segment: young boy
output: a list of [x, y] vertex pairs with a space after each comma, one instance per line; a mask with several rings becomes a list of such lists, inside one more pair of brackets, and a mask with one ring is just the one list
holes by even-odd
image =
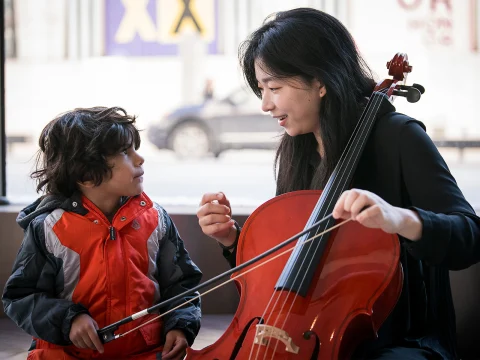
[[[150, 200], [143, 192], [143, 158], [136, 152], [140, 145], [140, 135], [134, 124], [136, 119], [120, 108], [95, 107], [87, 109], [75, 109], [56, 118], [45, 127], [39, 139], [40, 150], [32, 177], [38, 180], [37, 192], [45, 191], [45, 195], [20, 212], [17, 222], [26, 232], [14, 265], [13, 272], [6, 284], [2, 298], [6, 314], [34, 338], [28, 359], [177, 359], [183, 358], [187, 346], [191, 345], [199, 330], [201, 314], [199, 299], [117, 340], [103, 345], [98, 337], [96, 330], [178, 294], [199, 284], [202, 274], [190, 258], [172, 221], [164, 209]], [[121, 326], [117, 333], [123, 333], [154, 317], [150, 315]]]

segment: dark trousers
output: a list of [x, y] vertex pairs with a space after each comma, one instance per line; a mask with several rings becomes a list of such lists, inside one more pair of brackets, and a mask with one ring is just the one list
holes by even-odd
[[369, 354], [365, 357], [358, 359], [367, 360], [443, 360], [443, 357], [436, 353], [430, 350], [426, 349], [420, 349], [401, 347], [394, 347], [390, 348], [386, 348], [377, 350]]

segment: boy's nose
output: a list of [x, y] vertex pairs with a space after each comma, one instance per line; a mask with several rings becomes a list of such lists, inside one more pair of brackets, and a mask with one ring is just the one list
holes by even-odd
[[138, 161], [138, 166], [139, 166], [143, 165], [145, 161], [144, 157], [143, 157], [140, 155], [138, 155], [138, 159], [137, 163]]

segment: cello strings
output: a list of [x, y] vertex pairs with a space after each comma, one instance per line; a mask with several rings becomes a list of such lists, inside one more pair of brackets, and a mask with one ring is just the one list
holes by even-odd
[[[294, 298], [284, 318], [284, 320], [281, 326], [281, 328], [285, 327], [285, 325], [291, 313], [294, 303], [295, 305], [295, 300], [297, 299], [298, 293], [295, 293]], [[308, 269], [309, 268], [314, 264], [312, 264], [314, 256], [317, 252], [319, 248], [322, 241], [321, 237], [317, 242], [314, 254], [308, 265]], [[360, 141], [359, 147], [363, 146], [364, 144], [368, 139], [368, 138], [363, 137]], [[374, 122], [374, 118], [372, 118], [369, 125], [367, 122], [367, 126], [369, 126], [369, 130], [366, 130], [368, 135], [369, 132], [371, 127], [372, 127]], [[302, 279], [300, 286], [302, 285], [305, 280], [306, 276], [305, 273]], [[355, 161], [360, 155], [360, 153], [357, 151], [355, 155]], [[275, 353], [276, 349], [278, 345], [278, 341], [275, 347], [275, 348], [275, 349], [272, 355], [272, 357]], [[349, 175], [352, 170], [352, 166], [349, 169]], [[315, 246], [311, 242], [310, 247]], [[283, 312], [283, 305], [282, 308], [279, 313]], [[373, 111], [377, 112], [379, 107]], [[285, 299], [284, 305], [286, 304], [286, 300]]]
[[[358, 133], [360, 127], [362, 123], [362, 121], [358, 121], [356, 127], [353, 134]], [[274, 307], [275, 307], [283, 291], [285, 290], [285, 286], [283, 286], [281, 290], [282, 292], [278, 292], [277, 296], [277, 300], [275, 303]], [[360, 119], [364, 118], [365, 113], [372, 107], [367, 105], [364, 110]], [[316, 207], [315, 208], [313, 213], [318, 212], [318, 208], [320, 207], [320, 203], [318, 202]], [[343, 156], [347, 150], [349, 146], [347, 146], [344, 150], [341, 158], [343, 162], [344, 156], [343, 158]], [[354, 140], [353, 141], [354, 136], [352, 136], [348, 142], [351, 148], [351, 144]], [[256, 358], [258, 357], [260, 349], [258, 346], [257, 351]], [[285, 300], [285, 302], [287, 301], [289, 294], [290, 296], [291, 291], [289, 291]], [[290, 276], [293, 270], [293, 267], [289, 272], [288, 276]], [[261, 338], [260, 343], [264, 342], [263, 341], [263, 332]], [[264, 355], [264, 359], [265, 358], [268, 352], [268, 348]], [[294, 282], [294, 284], [298, 276], [298, 272], [295, 277]], [[278, 345], [278, 341], [276, 341], [277, 346], [275, 346], [275, 347], [274, 354]], [[306, 259], [304, 258], [301, 265], [302, 267]], [[312, 217], [311, 217], [308, 223], [312, 222]], [[271, 314], [269, 317], [267, 321], [265, 322], [269, 322]], [[375, 102], [376, 104], [376, 100], [370, 103], [370, 105]], [[339, 167], [341, 167], [342, 163], [342, 162], [340, 162]], [[312, 244], [309, 244], [310, 249], [312, 246]], [[276, 293], [275, 292], [272, 296], [272, 297], [276, 295]], [[277, 318], [277, 320], [280, 315], [280, 313], [279, 314]], [[253, 349], [253, 344], [252, 346], [252, 351]], [[265, 313], [267, 310], [266, 308]], [[310, 263], [309, 266], [311, 265]], [[302, 282], [303, 284], [303, 279]], [[283, 310], [283, 305], [282, 308]]]
[[[351, 143], [355, 140], [353, 140], [355, 133], [359, 133], [359, 129], [362, 125], [362, 121], [358, 121], [356, 126], [354, 130], [354, 135], [353, 134], [348, 142], [350, 146], [346, 146], [343, 152], [341, 158], [344, 162], [344, 155], [349, 147], [352, 147]], [[277, 300], [274, 305], [273, 309], [265, 323], [269, 323], [271, 315], [284, 291], [285, 291], [285, 285], [283, 285], [280, 291], [272, 293], [272, 297], [276, 296]], [[273, 326], [275, 326], [278, 320], [281, 315], [281, 312], [292, 291], [288, 291], [283, 305], [281, 309]], [[368, 106], [368, 103], [359, 119], [364, 118], [366, 113], [370, 110], [372, 106]], [[314, 214], [319, 211], [320, 203], [318, 202], [313, 212]], [[302, 268], [307, 258], [304, 257], [300, 266]], [[260, 351], [260, 347], [257, 347], [257, 353], [255, 359], [257, 359]], [[288, 276], [291, 276], [293, 270], [293, 266], [289, 271]], [[299, 274], [298, 271], [294, 279], [293, 283], [295, 283]], [[263, 341], [263, 332], [260, 338], [260, 343], [264, 342]], [[268, 352], [268, 347], [267, 350], [264, 354], [264, 360]], [[266, 313], [268, 309], [265, 309], [263, 317], [264, 319]], [[275, 352], [278, 345], [278, 341], [276, 341], [276, 345], [274, 351]], [[312, 247], [312, 242], [309, 245], [309, 252]], [[340, 162], [338, 167], [341, 168], [343, 162]], [[311, 217], [308, 223], [312, 222], [313, 217]], [[376, 99], [369, 104], [375, 103], [376, 106]], [[312, 257], [310, 261], [309, 268], [311, 265]], [[302, 284], [304, 280], [306, 275], [305, 273]], [[296, 296], [292, 304], [293, 306]], [[251, 354], [253, 349], [253, 343], [252, 347]]]
[[[368, 139], [364, 134], [366, 131], [368, 133], [375, 119], [372, 115], [377, 113], [381, 103], [381, 98], [373, 94], [374, 98], [369, 107], [368, 103], [360, 119], [364, 121], [358, 121], [354, 133], [360, 131], [360, 138], [357, 138], [357, 144], [351, 145], [353, 149], [360, 148]], [[273, 325], [275, 327], [280, 319], [283, 310], [292, 291], [289, 290], [278, 313], [276, 319]], [[294, 292], [295, 294], [290, 307], [284, 318], [281, 328], [283, 328], [286, 323], [297, 298], [299, 292]], [[322, 239], [318, 240], [314, 253], [307, 268], [308, 270], [312, 265], [313, 259], [320, 246]], [[342, 154], [341, 161], [338, 168], [341, 169], [344, 165], [346, 160], [343, 156], [349, 147], [349, 146], [346, 146]], [[278, 292], [277, 299], [271, 313], [272, 315], [278, 301], [282, 295], [283, 289], [282, 287], [282, 292]], [[276, 339], [272, 355], [272, 358], [274, 356], [279, 343]], [[305, 280], [307, 272], [305, 272], [299, 286], [301, 287]], [[295, 284], [300, 273], [298, 271], [292, 283]], [[263, 359], [265, 359], [269, 351], [268, 347], [264, 353]], [[330, 205], [334, 198], [339, 197], [337, 196], [331, 196], [330, 201], [327, 207]], [[306, 257], [304, 257], [300, 266], [301, 267], [305, 264]], [[338, 190], [339, 182], [334, 190], [333, 195]], [[347, 166], [349, 166], [352, 159], [352, 156], [348, 160]], [[309, 243], [309, 251], [310, 251], [314, 243]], [[261, 349], [258, 346], [256, 360]], [[355, 161], [359, 155], [359, 151], [356, 151]], [[358, 136], [353, 135], [350, 142], [356, 141], [353, 138]], [[350, 175], [352, 168], [351, 165], [347, 176]], [[345, 174], [344, 170], [340, 179], [341, 181]], [[292, 267], [288, 276], [290, 276], [294, 268]], [[261, 342], [263, 339], [263, 335], [262, 333]], [[363, 125], [361, 130], [358, 129]], [[318, 227], [316, 231], [318, 232]], [[271, 314], [269, 318], [270, 321]], [[366, 123], [362, 124], [365, 121]]]

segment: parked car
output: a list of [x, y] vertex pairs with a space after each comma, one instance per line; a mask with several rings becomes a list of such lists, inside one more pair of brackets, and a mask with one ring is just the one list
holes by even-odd
[[223, 99], [214, 99], [208, 100], [201, 104], [185, 106], [176, 109], [152, 125], [147, 130], [147, 136], [150, 142], [160, 149], [171, 149], [179, 156], [184, 158], [203, 157], [210, 153], [217, 157], [223, 150], [234, 149], [274, 149], [279, 140], [279, 135], [283, 134], [283, 129], [278, 126], [278, 122], [269, 115], [260, 110], [260, 101], [251, 93], [241, 87]]

